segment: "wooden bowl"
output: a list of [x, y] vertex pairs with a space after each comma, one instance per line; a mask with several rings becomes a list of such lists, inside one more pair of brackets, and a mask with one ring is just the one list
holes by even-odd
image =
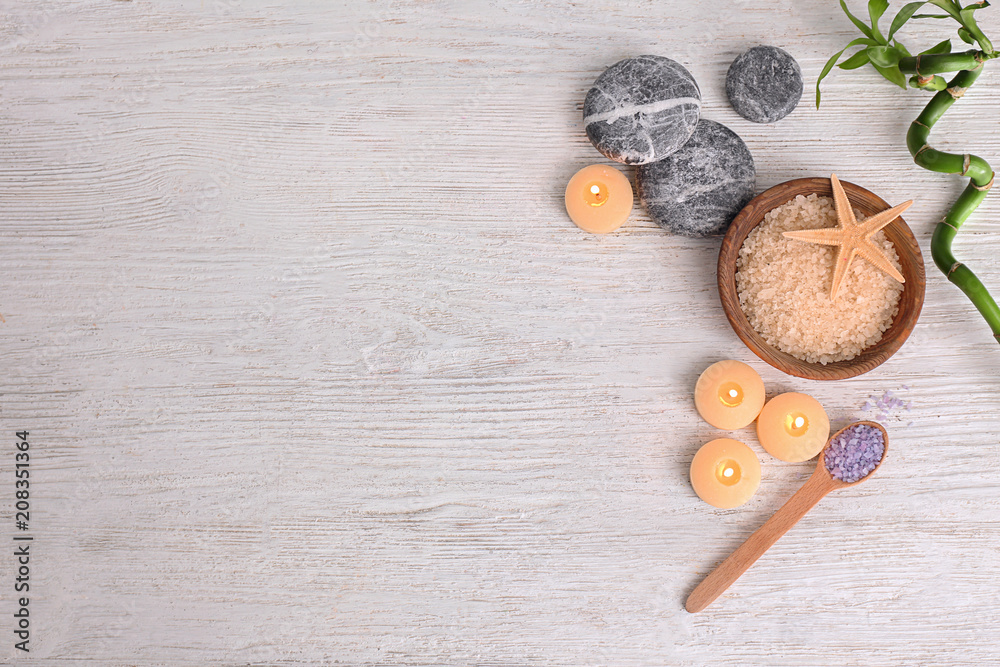
[[[790, 375], [814, 380], [833, 380], [850, 378], [872, 370], [884, 362], [900, 348], [913, 330], [923, 304], [925, 289], [925, 273], [922, 255], [914, 235], [901, 217], [884, 228], [887, 238], [892, 242], [899, 257], [905, 281], [899, 304], [899, 311], [890, 327], [879, 342], [864, 350], [851, 360], [822, 364], [805, 362], [770, 346], [751, 326], [740, 305], [735, 278], [738, 253], [748, 235], [763, 219], [765, 213], [799, 195], [815, 194], [832, 197], [831, 181], [826, 178], [802, 178], [782, 183], [771, 188], [751, 200], [734, 219], [725, 236], [719, 256], [717, 276], [720, 297], [724, 311], [735, 332], [751, 351], [770, 365]], [[864, 188], [841, 180], [850, 203], [864, 215], [869, 216], [891, 207], [884, 200]], [[854, 261], [866, 261], [859, 257]]]

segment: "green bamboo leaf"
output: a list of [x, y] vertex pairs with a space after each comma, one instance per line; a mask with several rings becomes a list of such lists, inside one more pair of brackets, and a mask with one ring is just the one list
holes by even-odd
[[824, 66], [816, 82], [816, 107], [819, 108], [821, 96], [820, 89], [820, 83], [830, 72], [842, 54], [848, 49], [854, 46], [864, 45], [869, 46], [875, 44], [874, 40], [863, 38], [856, 38], [849, 43], [846, 47], [831, 57]]
[[921, 14], [911, 17], [914, 19], [928, 19], [926, 18], [935, 19], [948, 19], [953, 17], [946, 14]]
[[971, 45], [975, 45], [975, 39], [971, 35], [966, 28], [960, 27], [958, 30], [958, 34], [961, 39], [965, 42]]
[[878, 40], [884, 43], [887, 41], [883, 36], [878, 26], [879, 20], [888, 8], [889, 4], [888, 0], [869, 0], [868, 7], [869, 14], [871, 21], [871, 27]]
[[[871, 29], [863, 22], [858, 19], [853, 15], [849, 11], [844, 0], [840, 0], [840, 5], [847, 16], [856, 27], [869, 39], [876, 40], [875, 36]], [[880, 40], [876, 43], [883, 43], [885, 42]]]
[[972, 18], [974, 23], [974, 12], [987, 6], [989, 6], [988, 3], [975, 3], [968, 6], [960, 10], [959, 14], [964, 23], [967, 19]]
[[867, 51], [863, 49], [854, 54], [842, 63], [839, 64], [838, 67], [845, 70], [851, 70], [859, 68], [870, 62]]
[[912, 17], [919, 8], [926, 4], [926, 0], [916, 2], [912, 2], [904, 6], [896, 15], [891, 23], [889, 31], [887, 35], [887, 39], [891, 39], [896, 32]]
[[868, 57], [877, 68], [891, 68], [897, 65], [902, 55], [898, 50], [893, 47], [880, 45], [870, 46], [866, 49]]
[[906, 77], [900, 70], [898, 66], [888, 67], [882, 67], [872, 63], [873, 67], [886, 79], [904, 89], [907, 87]]
[[818, 109], [820, 106], [821, 97], [820, 86], [821, 81], [828, 75], [837, 61], [846, 49], [844, 49], [837, 53], [828, 60], [818, 78], [816, 84], [816, 108]]
[[973, 5], [965, 8], [960, 11], [960, 21], [968, 32], [979, 44], [983, 51], [989, 53], [993, 52], [992, 44], [979, 27], [973, 14], [980, 6]]
[[902, 43], [897, 40], [893, 40], [894, 45], [897, 50], [905, 57], [911, 57], [911, 53], [909, 51]]
[[980, 47], [985, 53], [992, 54], [993, 52], [993, 47], [991, 42], [977, 25], [966, 25], [966, 28], [970, 34], [978, 43]]
[[947, 39], [922, 52], [918, 55], [946, 54], [951, 52], [951, 46], [950, 39]]
[[944, 11], [951, 17], [961, 22], [961, 18], [959, 13], [959, 9], [952, 0], [927, 0], [932, 4], [938, 7]]

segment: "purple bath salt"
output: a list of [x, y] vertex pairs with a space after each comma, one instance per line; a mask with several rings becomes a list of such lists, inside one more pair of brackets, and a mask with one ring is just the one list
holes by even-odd
[[[887, 390], [881, 396], [871, 395], [861, 408], [863, 412], [869, 413], [875, 421], [884, 423], [891, 418], [898, 420], [902, 419], [902, 411], [908, 412], [912, 411], [912, 401], [905, 400], [895, 395], [891, 390]], [[908, 389], [908, 385], [903, 385], [903, 389]]]
[[865, 477], [875, 469], [884, 455], [885, 447], [883, 435], [880, 429], [863, 424], [858, 424], [845, 430], [830, 441], [824, 453], [824, 461], [827, 469], [833, 478], [849, 483], [853, 483]]

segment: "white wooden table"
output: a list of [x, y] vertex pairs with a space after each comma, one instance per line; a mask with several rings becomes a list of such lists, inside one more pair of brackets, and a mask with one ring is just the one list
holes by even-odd
[[[965, 183], [914, 167], [902, 141], [927, 94], [895, 89], [870, 71], [833, 73], [818, 112], [810, 90], [825, 59], [856, 35], [835, 2], [436, 2], [5, 0], [0, 11], [0, 311], [2, 463], [0, 661], [29, 664], [802, 665], [998, 664], [1000, 612], [995, 575], [1000, 567], [1000, 351], [969, 302], [928, 263], [927, 305], [909, 342], [884, 367], [848, 382], [818, 383], [787, 377], [754, 358], [726, 324], [713, 283], [719, 239], [692, 240], [664, 234], [638, 207], [622, 231], [604, 238], [581, 233], [564, 215], [561, 192], [574, 170], [602, 160], [583, 135], [580, 108], [588, 86], [605, 67], [628, 55], [660, 53], [685, 63], [702, 86], [704, 114], [741, 134], [756, 158], [759, 191], [793, 177], [836, 173], [893, 201], [918, 200], [906, 217], [928, 254], [930, 231]], [[887, 419], [892, 455], [874, 480], [827, 498], [708, 611], [690, 616], [682, 602], [699, 580], [789, 497], [813, 464], [783, 464], [763, 454], [750, 428], [737, 434], [761, 454], [764, 482], [748, 506], [722, 512], [700, 502], [689, 486], [687, 468], [697, 447], [720, 434], [697, 417], [691, 395], [699, 371], [720, 358], [740, 358], [762, 373], [770, 394], [796, 389], [818, 397], [837, 427], [862, 416], [865, 399], [891, 389], [914, 406]], [[726, 69], [738, 52], [762, 42], [789, 49], [803, 67], [808, 89], [797, 111], [776, 125], [755, 125], [734, 114], [723, 93]], [[935, 130], [935, 145], [1000, 161], [1000, 67], [992, 67]], [[1000, 291], [1000, 196], [992, 196], [960, 233], [955, 252]], [[15, 535], [31, 534], [30, 655], [15, 650]], [[18, 532], [14, 522], [15, 433], [30, 431], [31, 529]], [[929, 46], [946, 36], [944, 27], [907, 28], [909, 44]], [[985, 31], [1000, 39], [1000, 7], [981, 13]]]

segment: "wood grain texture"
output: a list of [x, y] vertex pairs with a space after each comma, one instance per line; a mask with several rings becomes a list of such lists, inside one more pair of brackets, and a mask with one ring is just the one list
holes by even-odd
[[[990, 665], [1000, 653], [1000, 601], [983, 577], [1000, 569], [1000, 353], [986, 326], [960, 292], [931, 270], [922, 317], [902, 350], [870, 373], [832, 384], [789, 377], [757, 360], [728, 327], [715, 286], [719, 240], [670, 237], [637, 209], [622, 230], [602, 238], [582, 233], [565, 217], [564, 184], [581, 166], [603, 161], [583, 134], [581, 104], [595, 77], [623, 56], [656, 52], [681, 61], [701, 84], [704, 115], [740, 133], [756, 159], [759, 191], [792, 178], [837, 174], [892, 201], [917, 200], [906, 217], [926, 253], [932, 229], [965, 183], [913, 166], [903, 140], [926, 97], [894, 88], [869, 71], [836, 72], [824, 82], [823, 108], [804, 102], [776, 126], [750, 124], [730, 109], [723, 93], [726, 69], [738, 53], [760, 42], [783, 47], [798, 59], [809, 87], [827, 58], [855, 35], [836, 3], [819, 1], [679, 3], [513, 2], [163, 0], [9, 0], [0, 4], [0, 350], [0, 426], [30, 430], [33, 442], [33, 662], [37, 664], [754, 665]], [[694, 496], [686, 472], [698, 446], [722, 434], [697, 417], [691, 393], [701, 370], [724, 357], [746, 361], [761, 373], [769, 394], [802, 390], [822, 401], [835, 427], [873, 415], [861, 405], [890, 388], [913, 405], [886, 418], [894, 454], [874, 480], [827, 498], [705, 614], [688, 615], [682, 603], [694, 586], [802, 485], [813, 465], [780, 463], [762, 452], [750, 428], [733, 433], [760, 454], [764, 479], [755, 498], [737, 510], [713, 510]], [[940, 147], [1000, 160], [1000, 67], [990, 67], [935, 131]], [[987, 284], [1000, 289], [1000, 197], [993, 196], [964, 225], [955, 249]], [[0, 555], [0, 635], [10, 639], [12, 558]], [[933, 45], [951, 33], [931, 21], [904, 31], [909, 47]], [[10, 540], [12, 486], [0, 484], [4, 539]], [[979, 16], [986, 33], [1000, 34], [1000, 9]], [[12, 451], [4, 449], [0, 479], [11, 480]], [[5, 642], [0, 661], [22, 661]]]
[[[797, 377], [814, 380], [841, 380], [867, 373], [884, 363], [901, 348], [916, 326], [923, 304], [926, 288], [925, 266], [918, 242], [901, 216], [884, 228], [886, 237], [892, 242], [898, 256], [905, 282], [899, 301], [899, 310], [890, 327], [878, 342], [864, 350], [852, 359], [824, 364], [806, 362], [771, 346], [751, 325], [742, 308], [736, 283], [737, 262], [740, 251], [747, 237], [763, 220], [766, 213], [800, 195], [833, 196], [831, 179], [812, 177], [792, 180], [773, 186], [750, 201], [735, 218], [723, 238], [718, 261], [717, 276], [720, 300], [727, 319], [740, 340], [761, 359], [783, 372]], [[871, 191], [846, 181], [842, 181], [843, 188], [852, 206], [867, 217], [888, 210], [891, 206]]]

